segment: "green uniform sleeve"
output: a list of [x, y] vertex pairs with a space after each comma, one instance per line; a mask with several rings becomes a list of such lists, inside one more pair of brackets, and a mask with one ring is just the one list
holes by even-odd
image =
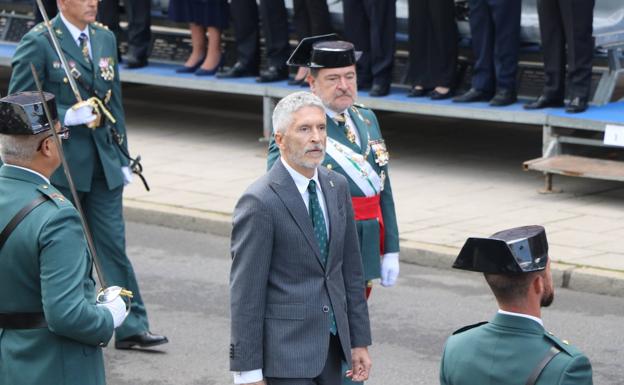
[[592, 368], [589, 359], [584, 355], [574, 357], [566, 368], [557, 384], [560, 385], [593, 385], [592, 372]]
[[39, 239], [40, 257], [41, 291], [43, 310], [50, 330], [54, 333], [86, 344], [95, 346], [109, 341], [113, 333], [113, 317], [107, 309], [98, 307], [86, 299], [94, 297], [94, 285], [92, 279], [88, 278], [90, 272], [89, 259], [86, 247], [86, 243], [78, 215], [73, 207], [68, 206], [59, 209], [51, 219], [44, 225]]

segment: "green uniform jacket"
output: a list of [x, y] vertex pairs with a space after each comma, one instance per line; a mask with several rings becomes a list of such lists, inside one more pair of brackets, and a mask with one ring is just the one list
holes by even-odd
[[576, 348], [546, 332], [542, 326], [533, 320], [511, 315], [497, 314], [491, 322], [463, 331], [459, 331], [448, 339], [443, 355], [440, 372], [440, 384], [445, 385], [525, 385], [531, 373], [554, 345], [561, 350], [543, 370], [536, 383], [538, 385], [592, 385], [592, 369], [588, 358]]
[[44, 312], [49, 328], [29, 329], [0, 329], [0, 384], [39, 385], [45, 384], [64, 385], [95, 385], [105, 384], [103, 358], [100, 346], [109, 342], [113, 332], [113, 320], [109, 310], [95, 306], [95, 285], [90, 275], [91, 264], [78, 214], [73, 205], [40, 177], [30, 172], [5, 165], [0, 168], [0, 229], [4, 228], [8, 222], [19, 210], [38, 196], [44, 193], [52, 198], [31, 212], [13, 232], [0, 251], [0, 313]]
[[[380, 202], [385, 229], [384, 238], [385, 253], [399, 252], [399, 239], [398, 228], [389, 174], [388, 165], [380, 166], [376, 161], [376, 153], [371, 150], [367, 159], [378, 174], [385, 173], [385, 180], [384, 187], [381, 193]], [[363, 263], [365, 281], [380, 277], [380, 252], [379, 225], [377, 220], [356, 221]], [[351, 120], [355, 123], [362, 145], [368, 141], [383, 140], [378, 121], [374, 113], [369, 109], [358, 106], [354, 106], [349, 109]], [[357, 145], [350, 142], [345, 133], [331, 118], [327, 117], [327, 132], [328, 136], [354, 150], [359, 153], [364, 154], [365, 148], [360, 149]], [[349, 183], [351, 197], [361, 197], [366, 196], [358, 186], [331, 156], [326, 155], [323, 165], [345, 176]], [[268, 168], [270, 169], [275, 161], [280, 156], [279, 149], [271, 136], [268, 157]]]
[[[51, 22], [60, 45], [70, 66], [78, 71], [83, 82], [94, 91], [90, 93], [77, 81], [83, 100], [97, 95], [104, 102], [110, 89], [109, 109], [116, 120], [116, 125], [103, 118], [103, 124], [94, 131], [84, 125], [70, 127], [71, 131], [70, 139], [64, 142], [64, 149], [77, 190], [84, 192], [90, 191], [95, 162], [100, 161], [104, 172], [109, 190], [124, 185], [121, 167], [129, 164], [113, 141], [110, 128], [114, 127], [124, 138], [123, 144], [127, 149], [126, 132], [117, 57], [117, 45], [113, 33], [104, 27], [94, 23], [88, 26], [93, 60], [86, 61], [81, 50], [58, 15]], [[55, 95], [60, 121], [63, 125], [66, 110], [77, 102], [49, 38], [47, 30], [42, 23], [32, 28], [23, 38], [18, 46], [12, 59], [12, 74], [9, 87], [9, 93], [37, 90], [29, 64], [34, 64], [43, 85], [44, 90]], [[59, 168], [51, 178], [53, 184], [68, 187], [63, 171]]]

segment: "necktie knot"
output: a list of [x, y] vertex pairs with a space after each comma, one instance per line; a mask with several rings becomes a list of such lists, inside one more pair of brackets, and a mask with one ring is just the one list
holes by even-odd
[[346, 117], [344, 113], [339, 113], [341, 114], [337, 114], [334, 119], [335, 119], [339, 126], [343, 127], [346, 123]]
[[81, 44], [82, 44], [88, 40], [88, 36], [83, 32], [82, 32], [79, 37], [79, 40]]
[[308, 187], [308, 192], [311, 194], [316, 194], [316, 182], [314, 180], [310, 180]]
[[82, 53], [84, 57], [87, 62], [90, 62], [90, 56], [88, 44], [87, 45], [88, 37], [86, 33], [82, 32], [81, 33], [79, 37], [80, 46]]

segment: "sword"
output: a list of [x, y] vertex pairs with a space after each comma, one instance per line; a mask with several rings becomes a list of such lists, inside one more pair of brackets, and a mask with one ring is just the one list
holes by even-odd
[[92, 257], [101, 289], [97, 296], [98, 303], [106, 303], [111, 301], [120, 295], [128, 299], [127, 306], [127, 311], [130, 312], [130, 303], [133, 293], [118, 286], [108, 286], [99, 259], [88, 224], [85, 218], [84, 212], [73, 181], [60, 139], [56, 130], [44, 95], [42, 86], [34, 65], [30, 64], [32, 74], [38, 91], [42, 101], [44, 111], [49, 125], [50, 125], [62, 165], [63, 170], [69, 186], [84, 232], [87, 243], [88, 250]]
[[58, 56], [69, 83], [71, 89], [77, 101], [77, 104], [71, 108], [77, 109], [86, 105], [91, 107], [98, 118], [86, 125], [93, 129], [97, 128], [100, 124], [102, 112], [113, 124], [117, 121], [98, 98], [94, 96], [86, 100], [83, 100], [75, 80], [74, 74], [75, 68], [70, 69], [66, 59], [61, 49], [44, 6], [43, 5], [42, 0], [36, 0], [37, 6], [41, 14], [44, 21], [44, 24], [49, 34], [54, 49]]

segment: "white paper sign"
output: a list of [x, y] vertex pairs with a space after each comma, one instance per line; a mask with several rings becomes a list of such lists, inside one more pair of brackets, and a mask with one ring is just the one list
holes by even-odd
[[624, 147], [624, 126], [620, 125], [606, 125], [604, 135], [603, 143], [607, 145], [620, 146]]

